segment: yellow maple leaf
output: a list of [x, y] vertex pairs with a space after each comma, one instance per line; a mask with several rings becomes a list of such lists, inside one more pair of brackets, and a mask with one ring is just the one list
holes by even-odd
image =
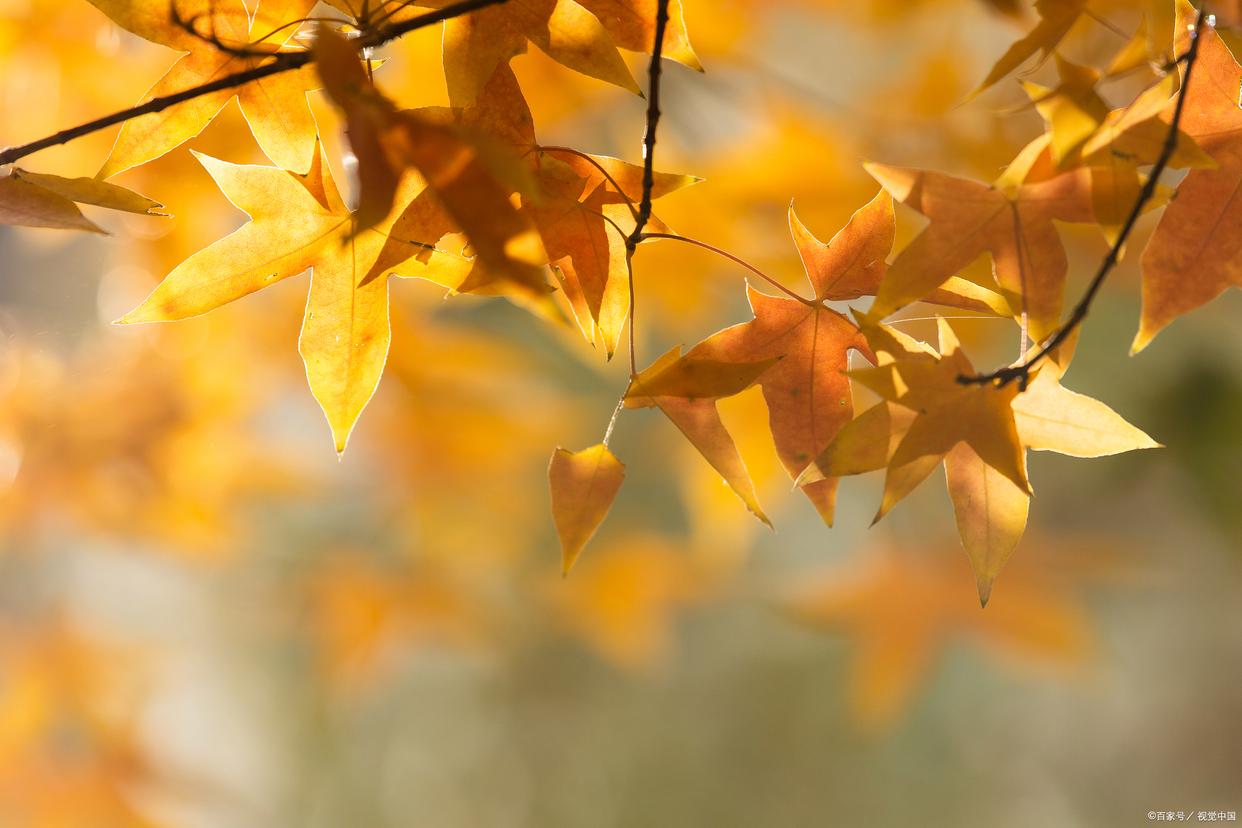
[[[177, 0], [175, 6], [166, 0], [90, 0], [121, 27], [145, 39], [185, 53], [149, 91], [143, 100], [182, 91], [259, 65], [284, 47], [298, 31], [295, 22], [306, 19], [315, 0], [264, 0], [254, 21], [241, 0]], [[319, 85], [312, 66], [259, 79], [236, 88], [223, 89], [125, 122], [98, 177], [107, 178], [159, 157], [200, 133], [236, 95], [257, 142], [270, 159], [280, 167], [304, 174], [311, 167], [318, 129], [305, 94]], [[221, 49], [209, 39], [214, 37], [227, 48]], [[186, 25], [179, 24], [173, 13], [174, 8]]]
[[[346, 207], [318, 151], [308, 176], [299, 176], [277, 168], [230, 164], [204, 155], [199, 158], [230, 201], [252, 217], [249, 223], [186, 260], [169, 274], [140, 306], [123, 317], [121, 323], [165, 321], [197, 316], [281, 280], [311, 270], [311, 285], [299, 344], [311, 390], [327, 416], [338, 452], [343, 452], [352, 429], [379, 382], [387, 356], [390, 336], [387, 278], [365, 280], [392, 229], [383, 224], [357, 233], [354, 216]], [[411, 273], [450, 285], [458, 283], [469, 261], [440, 252], [417, 238], [406, 238]]]

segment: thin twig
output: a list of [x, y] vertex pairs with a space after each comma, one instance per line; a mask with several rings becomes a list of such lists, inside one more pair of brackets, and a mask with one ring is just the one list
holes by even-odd
[[1003, 387], [1016, 380], [1024, 391], [1029, 381], [1032, 368], [1063, 344], [1084, 321], [1098, 292], [1118, 261], [1126, 240], [1134, 228], [1146, 205], [1153, 196], [1163, 173], [1177, 148], [1181, 120], [1191, 77], [1198, 56], [1204, 22], [1206, 17], [1204, 10], [1200, 8], [1190, 38], [1190, 44], [1186, 53], [1178, 62], [1184, 63], [1185, 68], [1182, 83], [1162, 149], [1118, 235], [1086, 290], [1068, 319], [1035, 355], [1017, 364], [985, 374], [971, 376], [962, 375], [957, 378], [960, 384], [992, 384]]
[[634, 272], [632, 258], [627, 258], [628, 308], [628, 318], [629, 322], [628, 333], [628, 349], [630, 380], [632, 384], [633, 377], [637, 375], [637, 363], [635, 327], [636, 299]]
[[[73, 140], [144, 115], [160, 112], [172, 106], [216, 92], [237, 87], [278, 74], [299, 69], [314, 62], [314, 54], [310, 50], [277, 53], [269, 63], [247, 70], [227, 75], [216, 80], [172, 94], [154, 98], [144, 103], [56, 133], [38, 140], [0, 152], [0, 166], [12, 163], [35, 152]], [[508, 0], [463, 0], [445, 7], [375, 31], [350, 42], [359, 50], [378, 47], [414, 31], [487, 7], [504, 3]]]
[[669, 19], [669, 0], [659, 0], [657, 7], [653, 49], [649, 65], [648, 106], [646, 116], [646, 127], [643, 144], [643, 188], [635, 226], [627, 241], [627, 248], [631, 257], [642, 237], [646, 224], [651, 219], [654, 184], [654, 155], [656, 144], [658, 123], [661, 116], [660, 103], [661, 61], [664, 37]]
[[668, 239], [687, 243], [713, 252], [746, 269], [791, 298], [809, 307], [815, 308], [822, 307], [819, 303], [801, 295], [790, 289], [752, 264], [723, 249], [697, 239], [670, 233], [644, 233], [643, 239]]
[[623, 409], [626, 398], [632, 385], [633, 379], [632, 376], [630, 381], [627, 385], [616, 405], [608, 423], [605, 433], [601, 442], [606, 447], [608, 447], [615, 428], [616, 424]]
[[657, 138], [657, 130], [660, 117], [660, 85], [662, 69], [661, 61], [665, 34], [669, 20], [669, 10], [670, 0], [658, 0], [657, 5], [653, 46], [648, 69], [649, 82], [645, 132], [643, 143], [643, 160], [644, 164], [641, 199], [635, 218], [635, 227], [626, 239], [626, 261], [629, 292], [629, 309], [628, 346], [631, 378], [637, 374], [635, 314], [636, 304], [633, 258], [638, 245], [644, 236], [643, 232], [652, 215], [652, 205], [654, 190], [654, 155]]

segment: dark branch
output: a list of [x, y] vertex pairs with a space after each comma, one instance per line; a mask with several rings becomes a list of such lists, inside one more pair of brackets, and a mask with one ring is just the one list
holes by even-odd
[[957, 381], [962, 384], [992, 384], [1002, 388], [1015, 380], [1024, 391], [1029, 382], [1032, 369], [1050, 354], [1066, 342], [1081, 325], [1089, 313], [1092, 304], [1103, 284], [1118, 262], [1121, 251], [1147, 204], [1154, 195], [1161, 176], [1176, 150], [1182, 116], [1191, 77], [1198, 56], [1201, 37], [1206, 15], [1202, 8], [1197, 16], [1187, 52], [1174, 63], [1185, 63], [1184, 75], [1168, 130], [1160, 153], [1119, 233], [1083, 295], [1067, 320], [1057, 331], [1034, 355], [1020, 363], [985, 374], [971, 376], [961, 375]]
[[[154, 98], [144, 103], [62, 131], [35, 141], [0, 152], [0, 165], [7, 165], [38, 151], [67, 142], [147, 114], [160, 112], [170, 107], [215, 92], [237, 87], [278, 74], [299, 69], [314, 62], [313, 52], [308, 51], [276, 53], [269, 62], [257, 67], [225, 76], [213, 81], [176, 93]], [[382, 46], [411, 32], [490, 6], [501, 4], [508, 0], [464, 0], [396, 24], [380, 28], [353, 41], [359, 50]]]
[[646, 225], [651, 218], [654, 183], [654, 154], [657, 137], [657, 128], [661, 115], [660, 104], [661, 60], [665, 33], [669, 19], [669, 0], [659, 0], [657, 8], [653, 49], [649, 65], [648, 106], [646, 116], [646, 129], [643, 144], [643, 154], [644, 168], [642, 193], [634, 228], [627, 240], [627, 248], [631, 256], [641, 239]]
[[633, 257], [638, 244], [642, 241], [645, 228], [651, 217], [654, 186], [654, 153], [656, 144], [658, 123], [661, 115], [659, 99], [662, 68], [661, 61], [665, 34], [669, 18], [670, 0], [658, 0], [657, 6], [653, 48], [649, 64], [648, 101], [643, 149], [644, 168], [640, 203], [634, 216], [635, 222], [634, 228], [625, 241], [627, 252], [626, 259], [629, 296], [629, 315], [628, 346], [631, 378], [637, 373], [635, 324], [636, 302], [634, 279]]

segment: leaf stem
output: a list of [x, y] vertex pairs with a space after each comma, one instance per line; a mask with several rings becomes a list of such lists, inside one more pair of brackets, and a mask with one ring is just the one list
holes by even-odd
[[768, 275], [752, 264], [725, 250], [708, 243], [693, 238], [670, 233], [644, 233], [643, 239], [668, 239], [687, 243], [713, 252], [746, 269], [789, 297], [809, 307], [820, 307], [820, 303], [803, 296], [788, 288], [774, 278]]
[[1126, 241], [1133, 230], [1146, 205], [1154, 195], [1161, 175], [1166, 168], [1177, 148], [1180, 124], [1185, 107], [1187, 91], [1198, 55], [1206, 14], [1204, 9], [1200, 9], [1190, 36], [1190, 44], [1186, 53], [1178, 62], [1183, 62], [1185, 67], [1182, 83], [1162, 149], [1116, 238], [1083, 295], [1064, 324], [1044, 344], [1034, 355], [1018, 364], [980, 375], [960, 375], [957, 379], [960, 384], [991, 384], [1002, 388], [1015, 380], [1024, 391], [1029, 382], [1031, 370], [1066, 341], [1084, 322], [1101, 287], [1117, 264]]
[[[539, 145], [535, 148], [540, 152], [569, 154], [587, 161], [597, 170], [625, 201], [633, 217], [637, 220], [639, 215], [638, 208], [607, 169], [594, 157], [588, 153], [567, 146], [551, 145]], [[628, 238], [626, 234], [622, 236]]]

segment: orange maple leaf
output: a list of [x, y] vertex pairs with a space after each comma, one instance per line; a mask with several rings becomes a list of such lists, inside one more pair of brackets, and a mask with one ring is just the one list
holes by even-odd
[[[1220, 166], [1216, 169], [1192, 169], [1182, 181], [1142, 254], [1142, 311], [1140, 325], [1131, 352], [1141, 351], [1171, 321], [1209, 302], [1231, 286], [1242, 286], [1242, 260], [1237, 256], [1242, 245], [1242, 201], [1237, 196], [1242, 187], [1242, 112], [1237, 105], [1242, 69], [1217, 32], [1206, 26], [1202, 32], [1197, 63], [1183, 93], [1185, 101], [1180, 127]], [[1184, 53], [1196, 12], [1187, 2], [1177, 3], [1178, 54]]]

